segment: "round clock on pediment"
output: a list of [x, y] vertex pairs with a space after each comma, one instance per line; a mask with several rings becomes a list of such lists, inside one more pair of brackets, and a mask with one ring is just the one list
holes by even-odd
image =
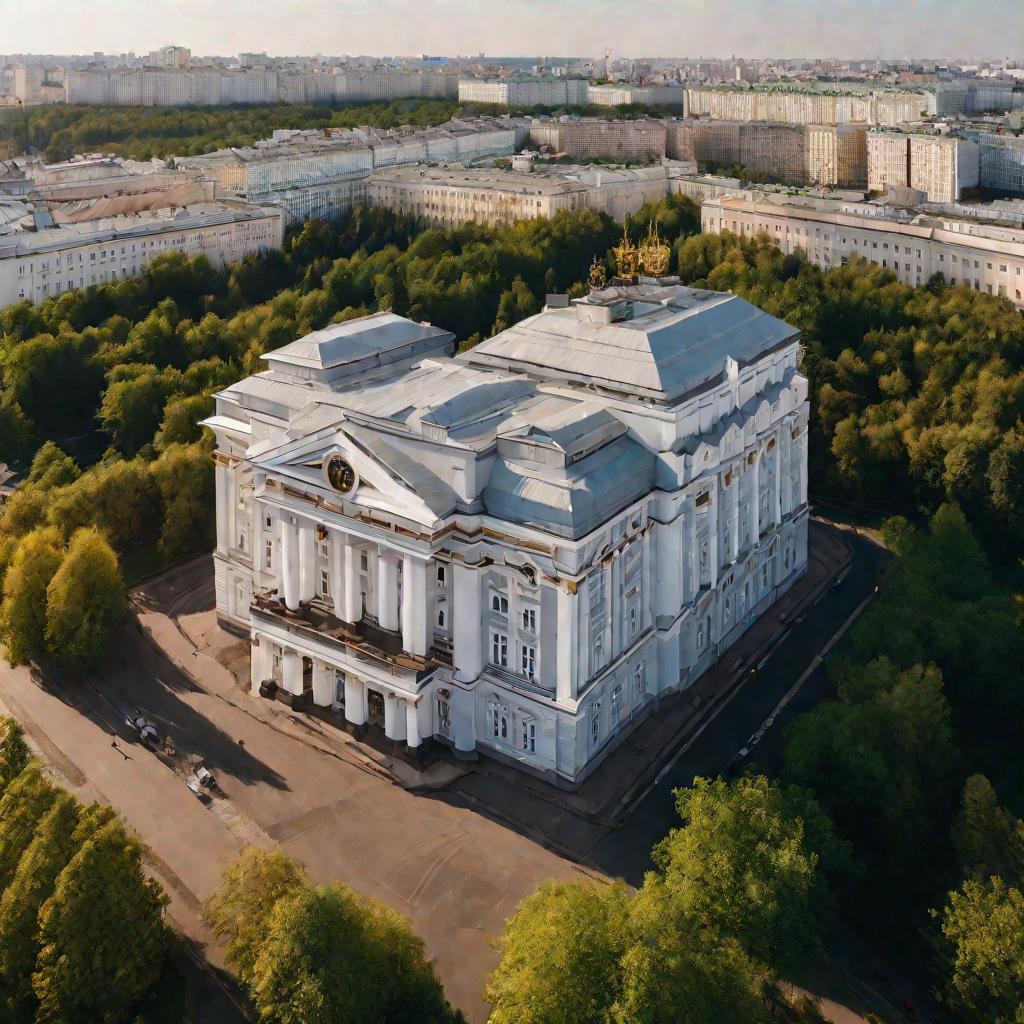
[[346, 458], [338, 453], [330, 456], [325, 465], [325, 474], [328, 482], [332, 488], [341, 493], [351, 493], [356, 487], [358, 480], [355, 470]]

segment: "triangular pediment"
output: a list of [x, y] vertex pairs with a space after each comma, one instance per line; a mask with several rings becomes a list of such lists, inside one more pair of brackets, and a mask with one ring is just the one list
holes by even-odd
[[[390, 513], [430, 526], [455, 506], [457, 498], [451, 488], [391, 442], [368, 428], [346, 423], [311, 437], [291, 441], [251, 459], [254, 467], [309, 495], [311, 499]], [[351, 478], [345, 488], [333, 485], [325, 468], [332, 462], [340, 461], [351, 470]]]

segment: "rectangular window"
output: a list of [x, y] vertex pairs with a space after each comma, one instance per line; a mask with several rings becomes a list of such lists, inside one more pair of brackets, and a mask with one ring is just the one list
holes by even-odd
[[492, 663], [501, 667], [507, 667], [508, 661], [508, 638], [503, 634], [495, 632], [492, 635]]
[[522, 748], [526, 751], [532, 753], [536, 753], [536, 724], [532, 719], [524, 718], [522, 724]]
[[525, 644], [521, 646], [521, 668], [522, 674], [532, 679], [535, 674], [535, 647]]
[[638, 706], [643, 702], [644, 690], [644, 663], [642, 662], [637, 665], [634, 675], [633, 684], [633, 701], [634, 707]]
[[268, 538], [265, 542], [265, 569], [270, 570], [273, 566], [273, 540]]
[[330, 599], [330, 584], [329, 573], [327, 569], [321, 569], [320, 574], [320, 592], [322, 597], [326, 599]]
[[536, 632], [536, 609], [532, 608], [527, 608], [523, 610], [522, 617], [524, 631], [533, 633]]
[[594, 701], [591, 707], [591, 734], [592, 742], [595, 746], [600, 740], [600, 717], [601, 701]]
[[611, 694], [611, 719], [612, 723], [617, 723], [620, 717], [622, 700], [622, 687], [620, 683], [614, 687]]

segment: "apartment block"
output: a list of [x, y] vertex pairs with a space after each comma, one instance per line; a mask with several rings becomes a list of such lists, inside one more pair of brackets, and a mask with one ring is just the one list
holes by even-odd
[[843, 265], [858, 256], [893, 272], [902, 283], [914, 286], [924, 285], [932, 275], [940, 272], [949, 284], [1004, 297], [1024, 309], [1024, 230], [966, 217], [936, 215], [932, 213], [890, 209], [876, 204], [753, 191], [706, 200], [701, 207], [702, 230], [708, 233], [730, 232], [748, 236], [766, 234], [787, 254], [801, 248], [812, 262], [826, 269]]

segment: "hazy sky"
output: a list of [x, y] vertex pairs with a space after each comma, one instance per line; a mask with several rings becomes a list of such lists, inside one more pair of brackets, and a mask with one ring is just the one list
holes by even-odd
[[273, 54], [349, 54], [485, 53], [493, 55], [595, 55], [610, 46], [617, 55], [873, 56], [942, 55], [989, 58], [1024, 55], [1024, 0], [473, 0], [61, 0], [0, 0], [0, 52], [90, 53], [94, 51], [143, 53], [170, 42], [188, 46], [197, 54], [231, 55], [241, 51], [267, 51]]

